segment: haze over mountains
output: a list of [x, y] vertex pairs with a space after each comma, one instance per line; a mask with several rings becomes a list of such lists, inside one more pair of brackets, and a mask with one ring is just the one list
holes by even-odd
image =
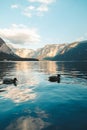
[[87, 60], [87, 41], [76, 42], [69, 44], [49, 44], [45, 46], [42, 48], [37, 49], [36, 51], [31, 49], [27, 49], [21, 48], [23, 49], [17, 48], [13, 48], [11, 45], [10, 48], [8, 47], [4, 41], [0, 38], [0, 60], [4, 59], [2, 58], [9, 60], [9, 59], [13, 60], [18, 59], [20, 58], [18, 57], [25, 58], [26, 61], [26, 58], [35, 58], [41, 60], [45, 59], [46, 60], [64, 61], [81, 61], [85, 60], [83, 61]]

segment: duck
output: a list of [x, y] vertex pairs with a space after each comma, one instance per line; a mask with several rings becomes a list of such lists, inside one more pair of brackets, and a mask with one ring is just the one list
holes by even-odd
[[57, 76], [50, 76], [49, 79], [50, 82], [56, 82], [60, 83], [60, 74], [57, 74]]
[[17, 80], [18, 82], [17, 78], [12, 78], [14, 79], [9, 78], [5, 78], [4, 80], [3, 78], [3, 84], [15, 84], [16, 86]]

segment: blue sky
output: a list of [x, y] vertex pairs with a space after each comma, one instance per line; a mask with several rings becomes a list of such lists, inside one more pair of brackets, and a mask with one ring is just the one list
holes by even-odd
[[18, 47], [25, 47], [29, 48], [34, 49], [41, 47], [42, 47], [47, 44], [55, 44], [68, 43], [81, 40], [87, 40], [87, 13], [86, 15], [87, 9], [87, 0], [0, 0], [0, 37], [2, 37], [6, 42], [14, 45]]

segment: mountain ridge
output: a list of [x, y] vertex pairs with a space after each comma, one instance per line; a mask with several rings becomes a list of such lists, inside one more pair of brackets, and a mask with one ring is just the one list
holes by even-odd
[[21, 58], [22, 56], [22, 54], [24, 58], [26, 55], [27, 59], [28, 57], [35, 58], [39, 58], [37, 59], [41, 60], [48, 56], [53, 57], [62, 50], [63, 47], [64, 49], [65, 44], [60, 44], [62, 45], [58, 44], [49, 44], [47, 45], [43, 46], [45, 47], [40, 48], [39, 47], [36, 51], [31, 49], [22, 49], [24, 48], [20, 49], [16, 49], [14, 50], [13, 48], [14, 52], [14, 53], [18, 54]]
[[79, 42], [76, 42], [69, 44], [66, 46], [65, 47], [59, 54], [52, 58], [45, 58], [49, 60], [62, 61], [86, 61], [87, 59], [86, 55], [87, 57], [87, 40]]
[[22, 58], [14, 53], [10, 47], [8, 47], [8, 44], [7, 46], [5, 42], [1, 37], [0, 39], [0, 61], [8, 60], [17, 61], [26, 61], [37, 60], [39, 59], [31, 58]]
[[83, 61], [87, 60], [86, 56], [87, 54], [87, 40], [83, 41], [70, 43], [68, 44], [69, 43], [59, 44], [48, 44], [41, 48], [39, 48], [36, 50], [30, 49], [18, 48], [18, 49], [11, 46], [12, 47], [8, 47], [4, 41], [4, 40], [0, 38], [0, 60], [6, 59], [9, 60], [33, 60], [31, 59], [38, 60], [36, 59], [42, 60], [46, 60], [61, 61], [79, 61], [79, 60]]

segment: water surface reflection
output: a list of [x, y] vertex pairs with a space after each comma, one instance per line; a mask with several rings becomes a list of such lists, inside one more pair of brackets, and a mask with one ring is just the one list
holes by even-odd
[[[0, 87], [0, 130], [66, 130], [87, 130], [87, 76], [87, 63], [85, 62], [81, 63], [77, 62], [61, 62], [43, 61], [40, 61], [36, 62], [0, 62], [0, 80], [3, 81], [1, 80], [5, 77], [14, 78], [15, 76], [18, 80], [18, 86], [1, 84]], [[55, 75], [57, 74], [61, 74], [61, 81], [58, 85], [56, 82], [52, 83], [48, 81], [48, 77], [51, 75]]]
[[43, 130], [41, 129], [45, 128], [51, 124], [46, 122], [40, 118], [34, 117], [36, 118], [32, 117], [26, 117], [28, 118], [24, 117], [21, 117], [11, 123], [6, 129], [7, 130]]
[[11, 99], [13, 102], [18, 103], [25, 102], [26, 101], [35, 99], [36, 95], [35, 91], [34, 93], [33, 90], [33, 89], [26, 87], [17, 87], [13, 86], [9, 86], [4, 89], [5, 92], [0, 95], [5, 99]]

